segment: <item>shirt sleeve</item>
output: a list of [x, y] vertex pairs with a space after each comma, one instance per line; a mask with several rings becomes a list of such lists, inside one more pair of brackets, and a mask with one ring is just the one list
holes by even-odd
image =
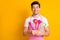
[[45, 27], [48, 27], [48, 22], [46, 18], [44, 21]]
[[47, 18], [45, 21], [45, 27], [48, 27], [49, 24], [48, 23]]
[[48, 27], [48, 22], [46, 18], [43, 19], [44, 27]]
[[28, 25], [29, 20], [26, 18], [24, 25], [24, 27], [28, 27], [29, 23]]

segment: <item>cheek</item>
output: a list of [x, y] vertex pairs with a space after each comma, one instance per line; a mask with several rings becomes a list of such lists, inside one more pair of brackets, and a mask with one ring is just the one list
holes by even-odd
[[34, 12], [39, 10], [37, 9], [33, 9]]
[[39, 8], [35, 9], [38, 11], [39, 11]]
[[36, 9], [31, 9], [34, 11]]
[[32, 11], [35, 12], [39, 11], [39, 8], [34, 9], [33, 7]]

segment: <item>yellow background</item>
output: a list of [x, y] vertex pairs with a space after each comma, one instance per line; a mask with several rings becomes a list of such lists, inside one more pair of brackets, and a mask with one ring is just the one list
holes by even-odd
[[[32, 15], [32, 13], [30, 5], [34, 0], [1, 0], [0, 3], [0, 21], [1, 19], [0, 24], [1, 22], [0, 27], [0, 40], [27, 40], [28, 36], [23, 36], [23, 28], [25, 27], [23, 27], [25, 19], [26, 18]], [[45, 37], [45, 40], [60, 40], [60, 1], [58, 0], [37, 0], [41, 3], [41, 7], [40, 10], [41, 8], [40, 13], [41, 14], [47, 18], [49, 23], [50, 35], [49, 37]]]

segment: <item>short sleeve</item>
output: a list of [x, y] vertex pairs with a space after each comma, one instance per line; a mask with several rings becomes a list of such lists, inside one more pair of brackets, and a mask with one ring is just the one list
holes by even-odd
[[26, 18], [25, 20], [24, 27], [28, 27], [28, 22], [30, 21]]
[[46, 17], [42, 16], [42, 20], [43, 24], [44, 27], [48, 27], [48, 21]]
[[48, 27], [48, 22], [46, 18], [44, 21], [45, 27]]

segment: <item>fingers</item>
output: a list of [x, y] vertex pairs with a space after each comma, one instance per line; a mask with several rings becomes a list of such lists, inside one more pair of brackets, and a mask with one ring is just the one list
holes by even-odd
[[44, 32], [41, 32], [37, 31], [36, 36], [44, 36]]
[[32, 30], [32, 35], [40, 36], [44, 36], [44, 32], [40, 32], [37, 30]]

